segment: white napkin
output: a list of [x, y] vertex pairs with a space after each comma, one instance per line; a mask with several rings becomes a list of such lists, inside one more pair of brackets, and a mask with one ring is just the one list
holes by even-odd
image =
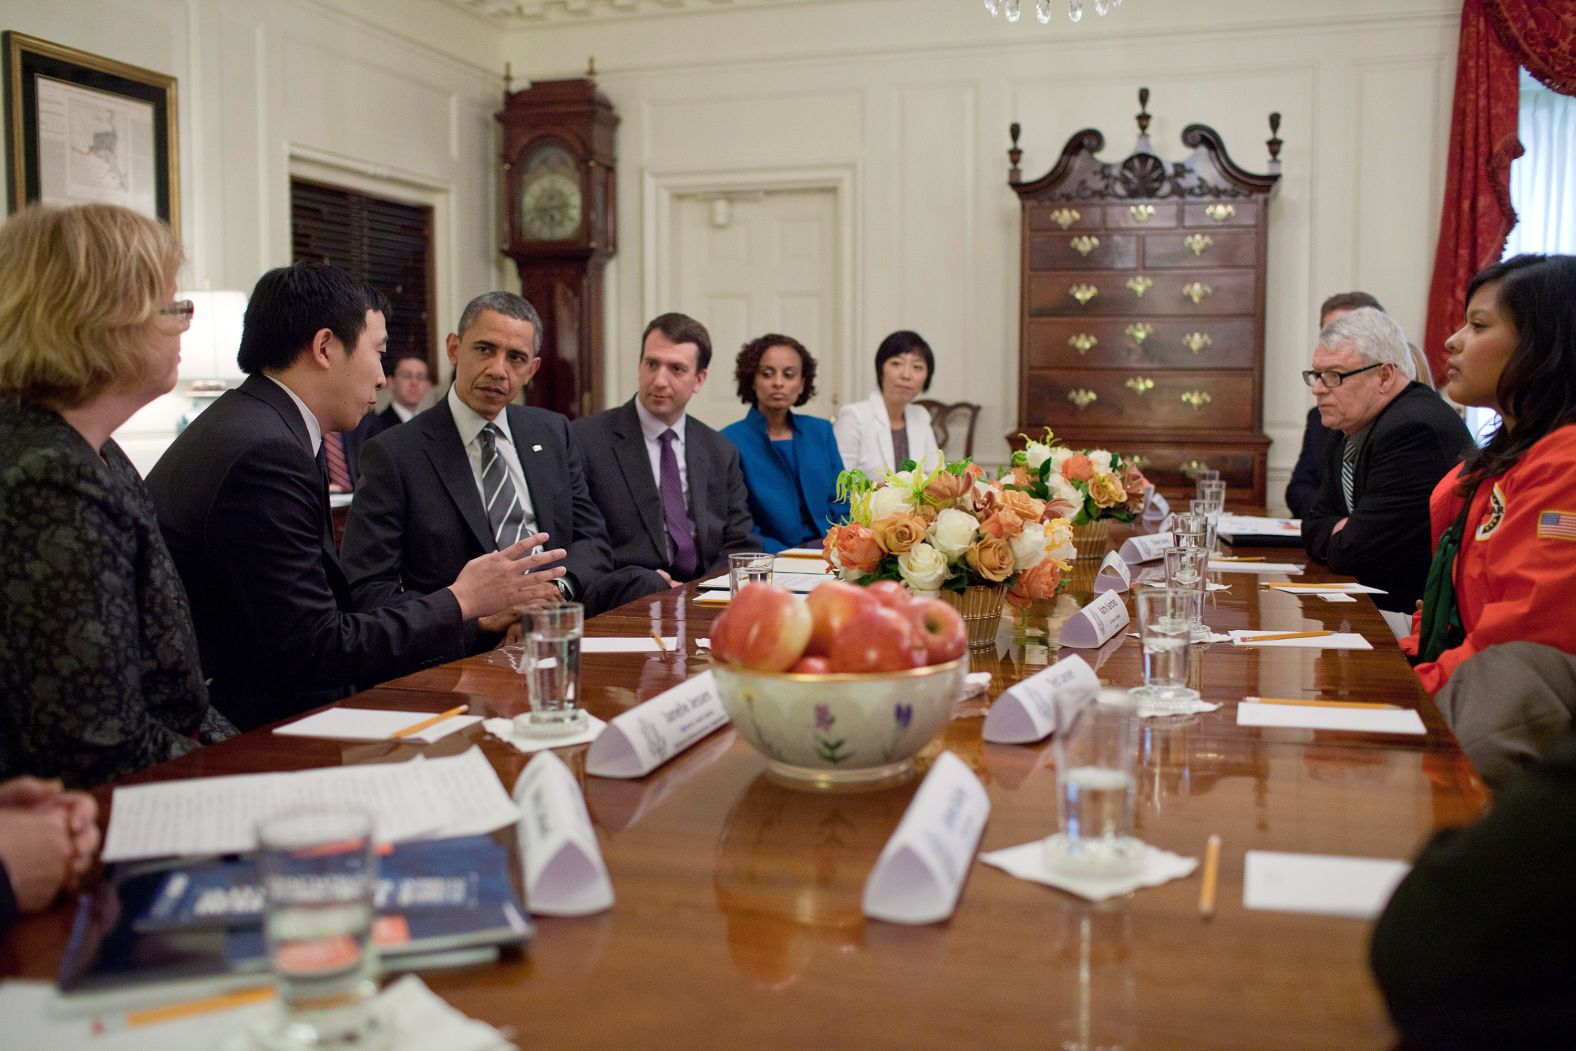
[[483, 728], [491, 735], [511, 745], [523, 754], [592, 742], [607, 723], [587, 713], [587, 729], [575, 734], [553, 736], [518, 733], [512, 718], [498, 718], [488, 719], [483, 722]]
[[1128, 893], [1143, 887], [1155, 886], [1190, 875], [1197, 867], [1198, 859], [1185, 857], [1144, 844], [1142, 867], [1135, 873], [1114, 877], [1071, 875], [1050, 870], [1045, 863], [1043, 840], [981, 854], [981, 860], [999, 868], [1018, 878], [1055, 887], [1091, 901], [1100, 901]]
[[990, 672], [973, 672], [966, 673], [958, 700], [966, 699], [985, 692], [991, 684], [992, 676]]
[[1137, 708], [1137, 713], [1140, 718], [1160, 718], [1214, 711], [1220, 708], [1220, 704], [1200, 700], [1189, 700], [1183, 704], [1158, 705], [1141, 701]]
[[678, 645], [677, 636], [666, 636], [663, 640], [664, 649], [657, 644], [656, 639], [649, 636], [628, 638], [614, 637], [586, 637], [581, 640], [581, 655], [593, 653], [639, 653], [672, 652]]

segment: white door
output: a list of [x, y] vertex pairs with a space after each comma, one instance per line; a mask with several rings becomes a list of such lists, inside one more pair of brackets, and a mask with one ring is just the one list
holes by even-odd
[[818, 362], [817, 396], [797, 411], [829, 418], [843, 369], [835, 341], [840, 312], [835, 244], [837, 195], [830, 189], [719, 195], [684, 195], [674, 198], [667, 264], [672, 301], [658, 307], [687, 313], [705, 324], [712, 338], [713, 356], [706, 383], [687, 408], [691, 415], [718, 429], [743, 417], [747, 409], [738, 396], [734, 371], [741, 344], [766, 333], [786, 334], [802, 342]]

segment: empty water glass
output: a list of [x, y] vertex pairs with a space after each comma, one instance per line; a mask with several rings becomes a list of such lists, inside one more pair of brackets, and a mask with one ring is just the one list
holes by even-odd
[[771, 584], [773, 576], [774, 556], [768, 553], [754, 552], [728, 554], [728, 560], [730, 593], [735, 596], [744, 587], [751, 583], [760, 583]]
[[1132, 872], [1141, 864], [1143, 844], [1133, 837], [1138, 741], [1138, 716], [1132, 700], [1121, 690], [1102, 690], [1098, 699], [1089, 699], [1076, 706], [1057, 702], [1057, 731], [1053, 739], [1056, 767], [1059, 832], [1045, 841], [1044, 858], [1049, 868], [1086, 875], [1115, 876]]
[[530, 712], [514, 718], [515, 728], [526, 735], [573, 734], [586, 728], [589, 722], [580, 702], [579, 685], [579, 660], [583, 627], [583, 606], [576, 602], [526, 609], [523, 662], [526, 674]]
[[1192, 640], [1193, 625], [1201, 616], [1199, 590], [1164, 587], [1139, 591], [1136, 598], [1143, 657], [1144, 685], [1130, 691], [1138, 701], [1150, 706], [1186, 708], [1199, 699], [1199, 693], [1187, 686], [1189, 646]]
[[1202, 488], [1206, 483], [1219, 481], [1222, 477], [1218, 470], [1206, 468], [1199, 468], [1194, 473], [1196, 495], [1202, 496]]

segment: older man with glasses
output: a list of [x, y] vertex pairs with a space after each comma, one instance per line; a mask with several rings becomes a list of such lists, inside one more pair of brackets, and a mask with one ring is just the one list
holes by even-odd
[[1399, 324], [1382, 312], [1369, 306], [1341, 316], [1321, 331], [1310, 369], [1301, 375], [1314, 393], [1322, 423], [1342, 436], [1330, 448], [1325, 481], [1312, 509], [1302, 520], [1302, 538], [1311, 559], [1387, 593], [1373, 596], [1394, 630], [1402, 631], [1423, 592], [1431, 554], [1428, 503], [1433, 488], [1473, 445], [1461, 418], [1430, 387], [1415, 380], [1415, 362]]

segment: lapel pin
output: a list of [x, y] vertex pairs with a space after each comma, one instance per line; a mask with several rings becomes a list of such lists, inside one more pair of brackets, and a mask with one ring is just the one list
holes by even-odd
[[539, 444], [535, 444], [531, 447], [533, 452], [538, 452], [542, 451], [542, 446]]

